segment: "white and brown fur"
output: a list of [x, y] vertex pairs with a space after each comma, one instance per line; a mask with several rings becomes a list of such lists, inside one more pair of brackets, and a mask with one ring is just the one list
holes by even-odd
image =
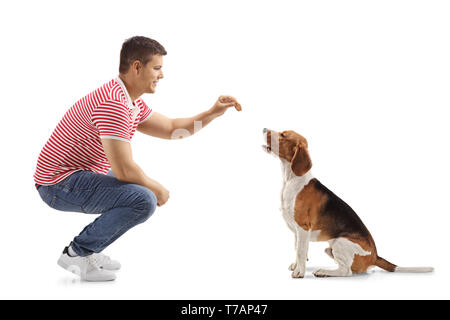
[[264, 138], [267, 144], [263, 146], [266, 151], [280, 158], [282, 163], [283, 185], [281, 195], [281, 211], [288, 226], [295, 235], [296, 261], [290, 267], [293, 278], [303, 278], [305, 274], [305, 267], [310, 241], [328, 241], [330, 246], [324, 251], [337, 263], [338, 268], [334, 270], [325, 270], [321, 269], [314, 272], [316, 277], [335, 277], [350, 276], [354, 273], [365, 273], [369, 267], [376, 266], [391, 272], [431, 272], [434, 268], [427, 267], [401, 268], [378, 256], [375, 243], [370, 233], [353, 209], [342, 200], [313, 177], [311, 172], [312, 162], [308, 150], [307, 140], [299, 134], [293, 131], [284, 131], [280, 133], [266, 129], [263, 130]]

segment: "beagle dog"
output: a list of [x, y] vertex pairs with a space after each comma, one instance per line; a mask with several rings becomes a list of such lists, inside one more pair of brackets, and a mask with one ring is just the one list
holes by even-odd
[[324, 251], [337, 263], [338, 268], [334, 270], [318, 270], [313, 273], [316, 277], [345, 277], [353, 274], [366, 272], [369, 267], [376, 266], [391, 272], [432, 272], [433, 268], [427, 267], [401, 268], [378, 256], [374, 240], [366, 227], [358, 216], [349, 205], [328, 189], [311, 174], [312, 162], [308, 150], [308, 142], [304, 137], [293, 131], [284, 131], [280, 133], [272, 130], [264, 129], [263, 131], [265, 144], [262, 149], [279, 158], [282, 164], [283, 184], [281, 194], [281, 211], [288, 226], [295, 235], [296, 261], [290, 267], [293, 278], [303, 278], [305, 274], [305, 266], [310, 241], [328, 241], [330, 246]]

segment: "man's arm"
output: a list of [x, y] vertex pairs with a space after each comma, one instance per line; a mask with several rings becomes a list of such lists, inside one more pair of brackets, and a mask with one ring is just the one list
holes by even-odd
[[121, 181], [137, 184], [148, 188], [156, 195], [158, 202], [158, 206], [163, 205], [169, 199], [169, 192], [160, 184], [156, 181], [148, 177], [138, 165], [134, 161], [132, 158], [132, 152], [130, 143], [114, 139], [101, 139], [104, 151], [106, 155], [112, 171], [117, 179]]
[[171, 134], [173, 130], [173, 120], [157, 112], [153, 112], [150, 118], [146, 120], [138, 125], [137, 130], [145, 134], [156, 137], [166, 139], [171, 139]]
[[148, 119], [138, 125], [137, 130], [148, 135], [166, 139], [177, 139], [183, 137], [192, 135], [208, 124], [214, 119], [224, 114], [227, 108], [235, 106], [236, 99], [230, 96], [221, 96], [212, 108], [193, 117], [171, 119], [163, 115], [156, 112]]

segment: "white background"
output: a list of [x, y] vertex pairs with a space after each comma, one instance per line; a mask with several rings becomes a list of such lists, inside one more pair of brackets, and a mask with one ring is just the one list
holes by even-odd
[[[448, 229], [450, 224], [448, 200], [449, 163], [448, 120], [450, 73], [450, 4], [446, 1], [226, 1], [27, 1], [2, 2], [0, 10], [1, 48], [0, 52], [2, 124], [0, 258], [0, 298], [171, 299], [449, 299]], [[109, 283], [84, 283], [55, 264], [62, 250], [95, 216], [55, 211], [45, 205], [39, 197], [32, 180], [38, 154], [62, 115], [74, 102], [117, 75], [121, 42], [137, 34], [157, 39], [169, 51], [163, 62], [165, 77], [159, 84], [156, 94], [142, 97], [155, 110], [170, 117], [192, 116], [210, 108], [220, 94], [231, 94], [239, 99], [244, 111], [229, 110], [193, 137], [176, 141], [160, 140], [137, 133], [132, 142], [135, 161], [151, 176], [170, 189], [171, 199], [145, 223], [131, 230], [104, 251], [123, 264], [116, 281]], [[281, 172], [278, 160], [262, 152], [262, 128], [293, 129], [308, 138], [314, 175], [355, 209], [376, 240], [379, 255], [401, 266], [435, 266], [434, 274], [391, 274], [377, 268], [368, 274], [342, 279], [315, 279], [311, 272], [320, 267], [334, 267], [334, 262], [323, 253], [326, 243], [311, 243], [306, 278], [293, 280], [287, 266], [294, 261], [293, 237], [280, 215]]]

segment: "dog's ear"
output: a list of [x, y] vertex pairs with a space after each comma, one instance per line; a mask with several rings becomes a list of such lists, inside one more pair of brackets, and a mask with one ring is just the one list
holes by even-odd
[[297, 144], [295, 152], [291, 162], [291, 168], [295, 175], [297, 176], [301, 176], [308, 172], [311, 168], [312, 166], [312, 162], [308, 152], [306, 144], [302, 143], [298, 143], [300, 144]]

